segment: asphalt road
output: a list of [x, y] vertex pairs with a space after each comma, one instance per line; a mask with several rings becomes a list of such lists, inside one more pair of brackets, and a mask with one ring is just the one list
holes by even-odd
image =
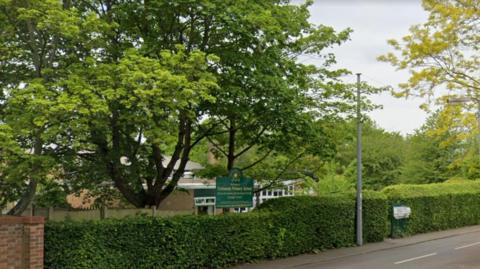
[[419, 239], [411, 238], [395, 240], [374, 244], [369, 244], [364, 247], [335, 250], [328, 251], [315, 255], [307, 255], [272, 261], [265, 261], [257, 264], [243, 265], [236, 267], [239, 269], [256, 269], [260, 268], [265, 269], [269, 268], [282, 269], [382, 269], [403, 269], [407, 268], [420, 269], [480, 269], [480, 231], [477, 226], [464, 230], [449, 232], [438, 233], [438, 239], [435, 234], [431, 235], [426, 234], [419, 236]]
[[317, 263], [300, 265], [294, 268], [311, 269], [315, 268], [330, 269], [350, 269], [369, 268], [374, 269], [378, 268], [401, 269], [409, 268], [422, 269], [471, 269], [476, 268], [480, 269], [480, 232], [461, 235], [416, 244], [359, 255], [341, 258]]

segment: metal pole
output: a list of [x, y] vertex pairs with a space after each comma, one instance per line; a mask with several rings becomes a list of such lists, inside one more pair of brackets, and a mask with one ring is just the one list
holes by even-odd
[[357, 175], [356, 198], [356, 242], [358, 246], [364, 245], [363, 244], [362, 209], [362, 129], [361, 106], [360, 94], [361, 82], [361, 74], [357, 72], [357, 135]]

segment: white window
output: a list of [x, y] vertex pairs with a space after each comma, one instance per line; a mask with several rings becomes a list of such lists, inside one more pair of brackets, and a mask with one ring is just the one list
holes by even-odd
[[215, 197], [199, 197], [194, 199], [195, 205], [196, 206], [210, 206], [215, 205]]

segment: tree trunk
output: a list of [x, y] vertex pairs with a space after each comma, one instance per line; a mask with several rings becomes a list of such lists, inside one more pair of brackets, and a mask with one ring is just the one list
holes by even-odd
[[20, 216], [28, 207], [31, 203], [35, 195], [37, 186], [37, 182], [35, 179], [31, 179], [27, 187], [27, 189], [23, 196], [21, 198], [16, 204], [7, 214], [7, 215]]
[[155, 206], [158, 208], [161, 202], [173, 192], [176, 187], [178, 182], [182, 176], [184, 172], [186, 166], [189, 160], [189, 156], [192, 146], [191, 135], [192, 137], [192, 124], [190, 120], [186, 120], [184, 125], [183, 148], [180, 160], [180, 163], [178, 168], [172, 176], [170, 183], [161, 191], [156, 193], [156, 202]]
[[228, 155], [227, 158], [227, 168], [229, 171], [234, 167], [235, 159], [235, 149], [236, 129], [235, 122], [234, 120], [230, 120], [230, 126], [228, 131], [229, 135]]
[[[28, 185], [27, 189], [23, 195], [13, 208], [6, 215], [10, 215], [19, 216], [26, 210], [33, 200], [35, 196], [37, 185], [37, 179], [31, 177]], [[38, 134], [34, 145], [33, 155], [36, 156], [41, 155], [42, 151], [42, 143]], [[32, 169], [32, 174], [35, 174], [38, 168], [35, 163]]]

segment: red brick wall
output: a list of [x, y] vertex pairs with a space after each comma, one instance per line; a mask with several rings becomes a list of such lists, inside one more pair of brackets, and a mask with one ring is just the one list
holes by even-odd
[[44, 241], [44, 217], [20, 217], [0, 216], [0, 269], [43, 269]]

